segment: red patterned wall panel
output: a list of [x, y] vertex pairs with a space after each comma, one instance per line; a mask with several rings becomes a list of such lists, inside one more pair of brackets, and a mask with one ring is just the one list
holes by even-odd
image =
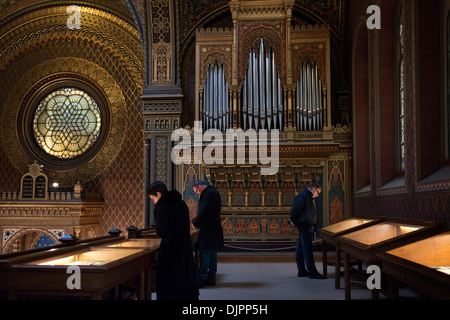
[[396, 169], [395, 160], [396, 145], [395, 140], [397, 135], [395, 123], [399, 117], [396, 113], [396, 102], [398, 94], [398, 86], [395, 79], [397, 66], [396, 59], [396, 45], [397, 41], [396, 34], [394, 27], [397, 1], [392, 0], [388, 1], [383, 1], [382, 12], [382, 28], [380, 31], [379, 51], [380, 100], [380, 156], [382, 160], [380, 163], [381, 177], [381, 186], [395, 178]]
[[441, 165], [441, 106], [441, 73], [444, 69], [441, 65], [441, 45], [440, 41], [441, 37], [440, 26], [440, 1], [427, 1], [421, 0], [419, 6], [419, 15], [420, 73], [420, 105], [421, 159], [421, 165], [422, 173], [419, 179], [424, 178], [438, 170]]
[[369, 100], [368, 93], [368, 43], [367, 30], [364, 24], [362, 25], [357, 40], [355, 56], [355, 93], [355, 126], [357, 162], [357, 189], [362, 188], [369, 184], [370, 180], [369, 157], [369, 108], [368, 104]]

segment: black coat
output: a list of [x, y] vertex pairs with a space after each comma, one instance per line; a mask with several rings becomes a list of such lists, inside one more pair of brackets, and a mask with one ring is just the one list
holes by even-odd
[[224, 243], [223, 235], [223, 231], [220, 218], [221, 208], [221, 197], [217, 190], [213, 186], [209, 186], [204, 189], [200, 196], [197, 213], [197, 217], [194, 218], [192, 222], [195, 227], [199, 229], [198, 242], [198, 246], [200, 250], [216, 250], [222, 247]]
[[305, 188], [304, 191], [300, 192], [295, 198], [291, 209], [290, 218], [293, 223], [299, 228], [307, 229], [311, 231], [313, 230], [315, 225], [317, 222], [317, 214], [313, 198], [312, 199], [313, 193], [307, 188]]
[[195, 277], [195, 270], [190, 232], [190, 221], [188, 208], [178, 191], [170, 191], [163, 195], [159, 200], [155, 206], [155, 210], [157, 217], [157, 223], [156, 228], [158, 236], [162, 238], [159, 250], [157, 275], [156, 278], [157, 300], [197, 300], [199, 293]]

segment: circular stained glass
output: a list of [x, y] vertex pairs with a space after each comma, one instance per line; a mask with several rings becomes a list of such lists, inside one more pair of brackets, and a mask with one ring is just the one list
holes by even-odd
[[34, 115], [33, 129], [36, 141], [45, 152], [60, 159], [71, 159], [84, 153], [91, 148], [99, 137], [101, 125], [101, 113], [97, 103], [93, 98], [84, 91], [74, 88], [63, 88], [49, 93], [39, 104]]

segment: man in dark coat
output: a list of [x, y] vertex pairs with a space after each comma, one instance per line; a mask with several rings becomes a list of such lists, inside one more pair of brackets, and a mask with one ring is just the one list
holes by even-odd
[[155, 211], [157, 219], [156, 230], [158, 235], [161, 239], [158, 258], [158, 265], [156, 279], [157, 300], [198, 300], [199, 293], [195, 277], [195, 269], [190, 231], [190, 224], [189, 211], [179, 192], [175, 190], [169, 192], [163, 182], [155, 182], [149, 187], [148, 194], [155, 204]]
[[314, 260], [312, 242], [314, 229], [317, 222], [317, 214], [314, 199], [320, 196], [321, 190], [320, 184], [314, 182], [307, 188], [306, 188], [295, 197], [290, 214], [290, 218], [293, 224], [297, 227], [299, 234], [296, 250], [296, 259], [298, 270], [297, 277], [304, 277], [308, 276], [312, 279], [325, 279], [326, 277], [320, 274], [317, 270]]
[[200, 262], [197, 274], [197, 282], [200, 288], [204, 285], [213, 286], [216, 284], [217, 265], [217, 250], [222, 247], [224, 243], [223, 236], [223, 232], [220, 218], [221, 208], [221, 197], [217, 190], [212, 186], [208, 186], [202, 181], [196, 181], [193, 186], [193, 190], [200, 196], [199, 201], [197, 215], [192, 221], [192, 224], [199, 229], [198, 240], [199, 258]]

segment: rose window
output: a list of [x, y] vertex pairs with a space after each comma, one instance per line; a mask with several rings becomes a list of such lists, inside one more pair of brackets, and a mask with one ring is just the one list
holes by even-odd
[[83, 91], [75, 88], [63, 88], [52, 92], [43, 99], [39, 104], [35, 112], [33, 127], [35, 138], [40, 147], [47, 153], [61, 159], [70, 159], [82, 154], [91, 148], [99, 137], [101, 125], [101, 113], [97, 103], [92, 97]]

